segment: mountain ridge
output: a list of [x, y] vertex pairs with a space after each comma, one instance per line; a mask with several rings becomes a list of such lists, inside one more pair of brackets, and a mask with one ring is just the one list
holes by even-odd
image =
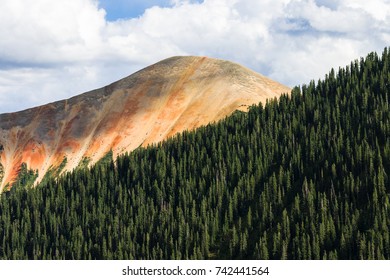
[[288, 93], [290, 89], [255, 72], [232, 62], [204, 57], [189, 56], [183, 57], [177, 56], [163, 60], [138, 71], [131, 75], [102, 88], [93, 90], [67, 99], [13, 113], [0, 114], [0, 144], [4, 147], [0, 157], [4, 175], [0, 190], [8, 183], [14, 181], [22, 163], [26, 163], [29, 169], [38, 170], [38, 181], [42, 180], [47, 171], [58, 166], [67, 158], [64, 170], [72, 170], [86, 158], [92, 163], [96, 162], [112, 149], [114, 156], [138, 147], [156, 143], [184, 130], [190, 130], [219, 120], [237, 110], [246, 111], [248, 106]]

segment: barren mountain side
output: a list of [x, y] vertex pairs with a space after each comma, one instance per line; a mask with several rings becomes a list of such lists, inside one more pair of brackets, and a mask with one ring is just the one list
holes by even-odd
[[203, 57], [173, 57], [152, 65], [106, 87], [79, 95], [69, 99], [14, 113], [0, 115], [0, 162], [3, 167], [0, 191], [8, 183], [12, 183], [17, 176], [22, 163], [26, 163], [29, 169], [38, 170], [39, 176], [37, 182], [41, 180], [49, 169], [58, 167], [66, 157], [67, 161], [64, 170], [71, 170], [87, 159], [93, 164], [111, 150], [115, 156], [126, 151], [130, 151], [140, 146], [158, 142], [186, 129], [193, 129], [221, 119], [237, 110], [246, 111], [249, 105], [265, 102], [267, 98], [274, 98], [283, 93], [289, 93], [289, 88], [239, 65], [231, 62]]

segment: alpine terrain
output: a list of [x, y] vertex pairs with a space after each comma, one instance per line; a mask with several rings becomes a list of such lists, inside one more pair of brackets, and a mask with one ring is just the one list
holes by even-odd
[[[230, 62], [194, 57], [168, 59], [105, 88], [64, 101], [14, 114], [1, 115], [1, 156], [5, 177], [3, 185], [15, 180], [12, 187], [0, 195], [0, 259], [124, 259], [128, 260], [163, 259], [293, 259], [297, 260], [324, 259], [390, 259], [390, 51], [386, 48], [381, 55], [371, 53], [336, 71], [332, 68], [323, 79], [295, 87], [291, 90]], [[29, 188], [35, 177], [34, 168], [38, 169], [40, 182]], [[242, 274], [236, 268], [234, 274]]]
[[19, 112], [0, 115], [0, 192], [6, 185], [10, 186], [22, 171], [28, 169], [37, 172], [35, 181], [40, 182], [48, 171], [56, 173], [66, 170], [70, 171], [81, 164], [94, 164], [111, 150], [114, 157], [127, 151], [158, 142], [184, 130], [190, 130], [219, 120], [231, 114], [236, 110], [246, 111], [249, 106], [260, 102], [265, 103], [266, 99], [278, 97], [283, 93], [288, 93], [290, 89], [248, 69], [231, 62], [203, 57], [173, 57], [157, 63], [110, 85], [72, 98]]

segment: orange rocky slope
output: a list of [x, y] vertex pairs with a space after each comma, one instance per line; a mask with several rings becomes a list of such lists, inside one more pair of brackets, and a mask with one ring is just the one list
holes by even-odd
[[110, 150], [116, 155], [152, 143], [158, 142], [186, 129], [192, 129], [219, 120], [237, 110], [245, 111], [249, 105], [255, 104], [291, 91], [288, 87], [282, 85], [237, 64], [231, 62], [203, 57], [172, 57], [150, 66], [106, 87], [82, 94], [75, 97], [19, 112], [0, 115], [0, 148], [2, 172], [0, 190], [8, 183], [14, 181], [22, 163], [26, 163], [29, 169], [38, 170], [38, 181], [41, 180], [50, 167], [57, 167], [67, 157], [66, 170], [72, 170], [86, 157], [93, 163], [100, 159]]

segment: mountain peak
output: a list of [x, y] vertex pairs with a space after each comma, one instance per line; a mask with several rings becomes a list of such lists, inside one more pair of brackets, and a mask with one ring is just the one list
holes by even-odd
[[212, 58], [191, 56], [176, 56], [158, 62], [103, 88], [91, 91], [71, 98], [15, 113], [0, 115], [0, 162], [2, 171], [0, 191], [8, 183], [15, 180], [22, 164], [26, 163], [29, 169], [38, 170], [39, 182], [50, 168], [56, 168], [67, 158], [65, 170], [71, 170], [87, 159], [90, 163], [94, 163], [112, 149], [114, 156], [127, 151], [131, 151], [140, 146], [144, 146], [161, 141], [181, 131], [190, 130], [224, 118], [236, 110], [246, 111], [248, 106], [262, 102], [269, 98], [279, 97], [283, 93], [288, 93], [290, 89], [255, 72], [232, 62]]

